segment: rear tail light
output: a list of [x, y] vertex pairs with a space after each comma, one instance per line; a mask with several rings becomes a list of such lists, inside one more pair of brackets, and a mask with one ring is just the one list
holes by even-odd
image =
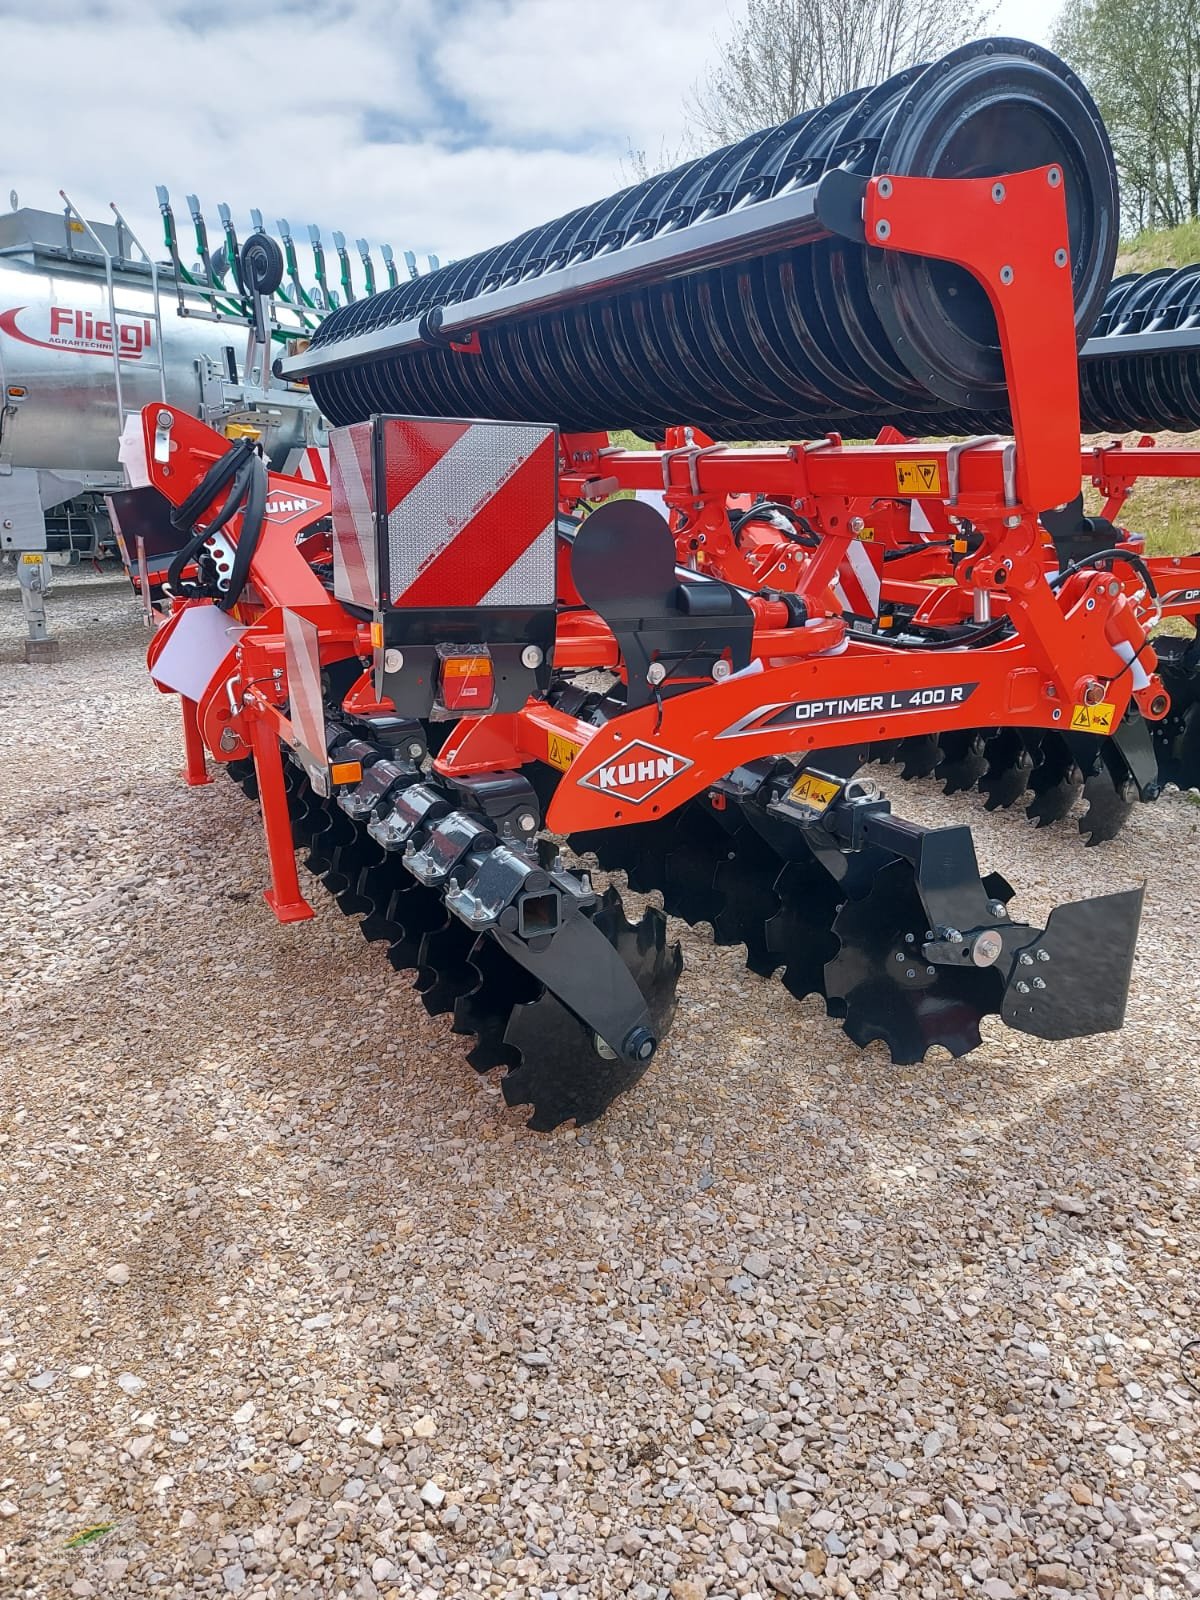
[[493, 662], [486, 647], [444, 647], [439, 647], [441, 700], [446, 711], [458, 714], [489, 711], [495, 702], [495, 678]]

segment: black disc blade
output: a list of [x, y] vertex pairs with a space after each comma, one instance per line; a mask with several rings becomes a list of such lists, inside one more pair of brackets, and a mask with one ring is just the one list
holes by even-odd
[[977, 730], [959, 730], [940, 735], [939, 743], [943, 754], [934, 774], [943, 784], [943, 790], [947, 795], [972, 790], [987, 769], [986, 734]]
[[768, 921], [778, 910], [779, 898], [775, 887], [783, 865], [779, 855], [747, 824], [727, 840], [727, 846], [714, 874], [713, 887], [719, 908], [712, 919], [714, 942], [720, 945], [742, 944], [746, 947], [746, 965], [760, 976], [771, 976], [780, 964], [780, 958], [769, 947], [766, 930]]
[[428, 1013], [435, 1016], [453, 1011], [456, 1001], [476, 984], [476, 976], [470, 958], [477, 935], [457, 918], [445, 911], [443, 923], [424, 935], [418, 955], [417, 975], [414, 984]]
[[792, 862], [785, 865], [776, 882], [777, 908], [765, 924], [764, 938], [776, 964], [783, 963], [782, 983], [797, 1000], [814, 993], [826, 999], [825, 969], [840, 947], [832, 928], [845, 894], [815, 860]]
[[[514, 1005], [503, 1043], [515, 1049], [519, 1058], [501, 1082], [507, 1104], [531, 1106], [529, 1127], [545, 1132], [573, 1118], [580, 1126], [599, 1117], [619, 1094], [631, 1087], [644, 1074], [647, 1064], [631, 1064], [612, 1057], [605, 1046], [549, 991], [545, 989], [535, 1001]], [[682, 959], [679, 945], [667, 945], [665, 915], [655, 907], [648, 908], [638, 924], [630, 924], [614, 891], [610, 891], [595, 919], [616, 954], [633, 975], [646, 1002], [653, 1031], [661, 1045], [673, 1018]]]
[[1003, 729], [986, 743], [987, 768], [978, 781], [979, 790], [984, 795], [986, 809], [991, 810], [1007, 807], [1016, 803], [1026, 791], [1034, 759], [1016, 729]]
[[898, 860], [881, 870], [866, 897], [846, 903], [833, 926], [841, 947], [825, 971], [829, 997], [839, 997], [845, 1008], [843, 1029], [860, 1048], [877, 1039], [884, 1042], [895, 1064], [920, 1062], [932, 1045], [944, 1047], [957, 1058], [980, 1044], [979, 1022], [986, 1013], [1000, 1013], [1004, 984], [994, 968], [977, 968], [967, 957], [962, 968], [926, 964], [920, 952], [926, 931], [926, 918], [910, 862]]
[[901, 763], [901, 777], [906, 780], [930, 776], [937, 768], [942, 758], [941, 744], [937, 735], [930, 734], [902, 739], [896, 757]]
[[1110, 770], [1107, 764], [1102, 761], [1097, 769], [1086, 778], [1082, 790], [1087, 809], [1079, 820], [1079, 830], [1090, 847], [1112, 839], [1121, 831], [1138, 799], [1138, 789], [1131, 778], [1118, 778]]
[[1047, 733], [1041, 740], [1038, 759], [1030, 775], [1029, 786], [1033, 796], [1026, 808], [1026, 813], [1040, 828], [1065, 818], [1084, 787], [1084, 776], [1067, 742], [1055, 733]]
[[480, 936], [470, 952], [469, 964], [474, 980], [473, 986], [456, 999], [453, 1010], [453, 1032], [478, 1035], [477, 1041], [468, 1054], [468, 1061], [479, 1073], [498, 1066], [515, 1066], [520, 1059], [516, 1047], [503, 1041], [514, 1006], [533, 1003], [543, 990], [541, 984], [491, 937]]

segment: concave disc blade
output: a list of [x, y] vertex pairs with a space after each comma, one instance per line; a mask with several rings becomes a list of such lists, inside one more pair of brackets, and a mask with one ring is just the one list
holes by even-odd
[[1065, 818], [1083, 788], [1084, 778], [1072, 751], [1064, 739], [1053, 733], [1046, 733], [1041, 740], [1038, 759], [1030, 775], [1029, 785], [1033, 797], [1026, 808], [1026, 813], [1040, 828]]
[[1117, 778], [1103, 760], [1085, 780], [1082, 791], [1087, 808], [1079, 820], [1079, 830], [1090, 847], [1113, 839], [1122, 829], [1138, 799], [1138, 790], [1132, 778]]
[[944, 793], [949, 794], [973, 790], [987, 768], [986, 741], [987, 735], [979, 730], [958, 730], [942, 734], [939, 739], [942, 755], [934, 775], [942, 781]]
[[839, 998], [845, 1007], [843, 1029], [860, 1048], [879, 1038], [897, 1065], [921, 1062], [931, 1045], [943, 1046], [957, 1058], [980, 1044], [979, 1022], [985, 1014], [1001, 1011], [1004, 985], [995, 968], [977, 968], [966, 955], [962, 968], [927, 964], [920, 953], [928, 925], [910, 862], [897, 859], [879, 873], [866, 897], [846, 903], [833, 926], [841, 947], [825, 971], [828, 995]]
[[534, 1002], [542, 991], [542, 985], [492, 938], [485, 935], [477, 939], [470, 953], [469, 966], [474, 981], [473, 986], [456, 999], [453, 1010], [453, 1031], [462, 1034], [475, 1033], [478, 1040], [468, 1053], [468, 1061], [479, 1073], [497, 1066], [515, 1066], [520, 1058], [515, 1046], [503, 1042], [514, 1006]]
[[935, 771], [941, 759], [942, 753], [938, 735], [929, 734], [906, 738], [901, 741], [897, 753], [897, 758], [901, 763], [901, 777], [906, 780], [927, 777]]
[[776, 882], [777, 909], [764, 926], [765, 941], [776, 963], [783, 962], [782, 983], [797, 1000], [814, 993], [826, 999], [825, 968], [840, 946], [832, 929], [845, 893], [816, 860], [787, 863]]
[[781, 963], [769, 947], [766, 932], [768, 919], [776, 913], [780, 902], [775, 888], [783, 863], [777, 852], [748, 824], [728, 839], [726, 850], [715, 871], [713, 885], [720, 908], [713, 919], [714, 942], [720, 945], [743, 944], [746, 949], [746, 965], [761, 976], [771, 976]]
[[978, 781], [978, 788], [985, 798], [986, 809], [991, 810], [1011, 806], [1019, 800], [1028, 788], [1029, 776], [1033, 766], [1033, 759], [1020, 733], [1014, 729], [1003, 729], [987, 741], [986, 752], [988, 767]]
[[[592, 1032], [545, 987], [535, 1001], [515, 1004], [502, 1042], [517, 1051], [518, 1061], [501, 1081], [505, 1098], [509, 1105], [528, 1105], [533, 1109], [527, 1126], [545, 1132], [573, 1118], [580, 1125], [600, 1117], [614, 1099], [641, 1078], [648, 1064], [632, 1064], [606, 1056]], [[661, 1045], [673, 1018], [682, 959], [679, 946], [667, 944], [665, 916], [657, 908], [649, 907], [638, 924], [629, 924], [616, 891], [609, 890], [595, 919], [614, 951], [614, 959], [622, 961], [634, 977], [645, 1000], [654, 1032]]]
[[419, 950], [417, 972], [414, 985], [430, 1015], [441, 1015], [453, 1010], [457, 1000], [474, 986], [476, 979], [470, 958], [477, 935], [462, 922], [447, 911], [442, 924], [425, 934]]

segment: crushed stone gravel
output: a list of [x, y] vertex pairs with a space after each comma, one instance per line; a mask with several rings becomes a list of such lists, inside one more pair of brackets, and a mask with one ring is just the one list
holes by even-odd
[[498, 1596], [714, 1600], [727, 1596], [1200, 1596], [1200, 1432], [1186, 1341], [1200, 1332], [1197, 1063], [1200, 1056], [1200, 808], [1181, 794], [1139, 809], [1118, 841], [1089, 850], [1069, 825], [1036, 832], [1021, 816], [882, 774], [900, 814], [974, 824], [982, 866], [1008, 874], [1028, 915], [1044, 917], [1054, 901], [1149, 882], [1128, 1024], [1122, 1033], [1056, 1046], [985, 1024], [985, 1046], [967, 1059], [894, 1068], [877, 1045], [859, 1054], [826, 1016], [682, 926], [687, 964], [676, 1031], [642, 1084], [592, 1127], [537, 1137], [464, 1062], [459, 1043], [318, 888], [313, 923], [281, 928], [266, 911], [257, 812], [231, 783], [184, 787], [175, 706], [145, 679], [140, 622], [121, 582], [67, 577], [50, 599], [64, 657], [57, 667], [20, 665], [20, 614], [10, 582], [0, 594], [0, 960], [0, 1593], [15, 1600]]

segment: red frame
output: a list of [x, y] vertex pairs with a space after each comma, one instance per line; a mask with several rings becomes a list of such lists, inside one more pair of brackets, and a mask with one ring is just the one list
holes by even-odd
[[[1062, 173], [1047, 167], [998, 179], [874, 179], [863, 217], [868, 239], [880, 246], [952, 260], [977, 276], [997, 311], [1016, 440], [977, 445], [915, 444], [888, 429], [875, 445], [846, 446], [834, 435], [815, 444], [744, 449], [718, 447], [680, 427], [659, 451], [612, 450], [603, 434], [563, 438], [560, 490], [566, 505], [628, 489], [663, 489], [674, 518], [679, 558], [756, 592], [764, 589], [764, 560], [787, 556], [787, 582], [770, 582], [805, 601], [808, 625], [791, 627], [788, 605], [769, 593], [755, 592], [751, 670], [620, 714], [598, 729], [532, 699], [517, 713], [465, 717], [434, 764], [444, 777], [544, 762], [565, 769], [546, 818], [561, 833], [649, 820], [670, 811], [745, 761], [895, 736], [979, 726], [1067, 727], [1074, 708], [1102, 700], [1116, 723], [1133, 696], [1147, 718], [1162, 717], [1168, 706], [1146, 636], [1136, 573], [1080, 572], [1053, 590], [1037, 509], [1069, 500], [1078, 492], [1081, 465], [1075, 336]], [[364, 670], [343, 705], [350, 711], [390, 710], [375, 698], [370, 667], [382, 635], [334, 600], [310, 568], [327, 544], [264, 536], [251, 566], [252, 587], [235, 612], [249, 627], [238, 643], [234, 669], [217, 674], [187, 727], [190, 770], [197, 736], [218, 760], [255, 757], [272, 871], [268, 901], [284, 920], [308, 915], [296, 877], [282, 781], [281, 746], [298, 742], [288, 717], [282, 610], [289, 607], [319, 625], [322, 663], [357, 657]], [[912, 497], [911, 474], [919, 465], [934, 486], [921, 496], [937, 531], [966, 516], [981, 537], [980, 549], [952, 569], [954, 585], [931, 588], [896, 574], [950, 622], [970, 613], [978, 595], [1014, 625], [1014, 637], [979, 651], [905, 651], [851, 637], [833, 587], [868, 514], [892, 543], [903, 542], [900, 518], [886, 509]], [[731, 537], [727, 503], [747, 491], [802, 507], [821, 536], [815, 548], [794, 554], [758, 531], [742, 550]], [[154, 406], [144, 420], [152, 480], [178, 505], [226, 446], [200, 424], [176, 412], [172, 463], [153, 463]], [[559, 613], [554, 662], [559, 668], [622, 667], [614, 638], [598, 615], [576, 607]], [[1083, 453], [1082, 466], [1114, 496], [1129, 487], [1147, 452]], [[647, 746], [662, 769], [642, 796], [597, 775], [601, 768], [644, 760]], [[1136, 691], [1120, 650], [1132, 646], [1151, 678]], [[575, 602], [564, 542], [560, 596]], [[780, 708], [785, 722], [763, 727], [763, 707]]]

